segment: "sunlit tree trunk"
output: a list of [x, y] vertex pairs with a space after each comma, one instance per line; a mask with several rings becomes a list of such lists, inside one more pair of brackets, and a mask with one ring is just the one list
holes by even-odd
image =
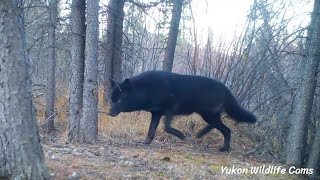
[[320, 55], [320, 0], [315, 0], [314, 4], [314, 8], [311, 17], [311, 21], [308, 32], [307, 48], [308, 50], [306, 58], [307, 63], [306, 72], [302, 86], [299, 92], [298, 97], [297, 104], [294, 109], [294, 114], [291, 120], [291, 125], [288, 137], [287, 146], [287, 153], [286, 162], [297, 166], [301, 166], [302, 161], [303, 139], [306, 132], [306, 128], [305, 127], [310, 118], [311, 111], [315, 92], [317, 80], [317, 73], [319, 65]]
[[22, 0], [8, 0], [0, 2], [0, 90], [0, 179], [48, 179], [48, 171], [44, 162], [44, 158], [37, 128], [34, 106], [32, 100], [32, 90], [30, 68], [30, 64], [26, 50], [25, 33], [23, 15], [23, 8]]
[[82, 117], [80, 121], [80, 132], [79, 141], [85, 143], [95, 143], [97, 139], [97, 124], [98, 118], [97, 99], [98, 77], [98, 31], [99, 23], [98, 19], [99, 7], [99, 0], [87, 0], [87, 16], [86, 23], [87, 21], [85, 48], [85, 67], [84, 76], [83, 99], [83, 110]]
[[168, 38], [167, 43], [164, 60], [163, 65], [163, 70], [166, 71], [172, 71], [174, 57], [177, 40], [179, 29], [179, 27], [181, 16], [183, 1], [184, 0], [173, 0], [172, 18], [171, 18], [169, 34]]
[[69, 124], [68, 141], [79, 141], [80, 122], [82, 110], [83, 100], [83, 88], [84, 76], [85, 42], [85, 9], [86, 4], [85, 0], [73, 0], [71, 8], [72, 12], [71, 13], [72, 33], [71, 56], [72, 56], [70, 66], [71, 73], [70, 90], [70, 96], [69, 113], [70, 115], [69, 120]]
[[49, 23], [48, 40], [49, 44], [48, 55], [48, 73], [47, 78], [46, 93], [47, 91], [46, 100], [46, 109], [45, 113], [46, 125], [46, 130], [47, 134], [54, 129], [54, 119], [55, 111], [54, 113], [55, 101], [55, 79], [56, 57], [56, 36], [55, 31], [56, 27], [57, 11], [57, 1], [55, 0], [50, 0], [49, 3]]

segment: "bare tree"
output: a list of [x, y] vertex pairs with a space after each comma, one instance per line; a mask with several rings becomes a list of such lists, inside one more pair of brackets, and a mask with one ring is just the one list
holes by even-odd
[[307, 48], [308, 52], [307, 52], [305, 61], [307, 61], [306, 72], [302, 86], [300, 91], [299, 91], [297, 103], [293, 110], [294, 114], [291, 120], [291, 125], [288, 137], [287, 146], [287, 150], [286, 163], [301, 166], [302, 162], [303, 139], [305, 135], [306, 131], [306, 125], [309, 121], [315, 92], [317, 80], [317, 73], [319, 65], [320, 57], [319, 59], [320, 49], [320, 0], [315, 0], [313, 10], [311, 17], [311, 22], [308, 31]]
[[48, 42], [47, 38], [48, 32], [47, 34], [48, 24], [48, 15], [49, 17], [48, 8], [46, 2], [31, 0], [24, 0], [24, 10], [25, 26], [26, 32], [27, 48], [32, 68], [32, 83], [40, 85], [44, 87], [41, 91], [41, 95], [45, 93], [45, 85], [47, 80], [48, 75], [47, 71], [48, 69], [47, 65], [48, 53], [47, 46]]
[[26, 45], [24, 23], [23, 15], [22, 0], [10, 0], [6, 1], [1, 1], [0, 6], [0, 82], [1, 86], [0, 91], [0, 179], [48, 179], [48, 171], [44, 162], [44, 158], [40, 142], [39, 135], [36, 123], [35, 111], [32, 99], [32, 92], [30, 68], [30, 64], [26, 50]]
[[[162, 65], [166, 41], [163, 37], [167, 36], [166, 35], [165, 28], [163, 25], [168, 23], [168, 19], [165, 14], [170, 8], [162, 2], [145, 4], [135, 2], [130, 0], [129, 7], [130, 8], [126, 8], [126, 15], [124, 23], [124, 31], [122, 47], [123, 51], [122, 64], [122, 78], [129, 77], [141, 72], [148, 70], [158, 70], [162, 69], [161, 63]], [[153, 19], [156, 26], [150, 29], [148, 24], [149, 23], [145, 21], [152, 15], [148, 13], [149, 8], [158, 13], [163, 14], [162, 18], [158, 19]]]
[[48, 40], [49, 44], [48, 57], [48, 72], [46, 90], [47, 93], [46, 98], [46, 109], [45, 113], [46, 125], [46, 130], [47, 134], [54, 129], [55, 101], [55, 93], [56, 87], [55, 80], [56, 58], [56, 35], [55, 30], [56, 30], [57, 8], [57, 0], [50, 0], [49, 3], [49, 23]]
[[108, 7], [107, 31], [106, 36], [105, 44], [106, 52], [104, 61], [105, 63], [105, 70], [104, 81], [105, 89], [107, 96], [105, 99], [107, 100], [110, 95], [111, 85], [108, 78], [112, 78], [116, 80], [121, 80], [122, 53], [122, 44], [123, 26], [124, 10], [123, 10], [125, 2], [124, 0], [110, 0]]
[[163, 65], [163, 70], [166, 71], [172, 71], [174, 57], [176, 46], [179, 29], [179, 27], [181, 16], [182, 8], [183, 4], [183, 0], [173, 0], [172, 18], [171, 18], [169, 34], [168, 38], [167, 43], [164, 60]]
[[80, 123], [80, 132], [79, 141], [85, 143], [95, 143], [97, 140], [97, 127], [98, 115], [97, 104], [98, 72], [98, 38], [99, 30], [98, 32], [99, 23], [98, 19], [99, 11], [99, 0], [87, 0], [87, 20], [86, 18], [87, 25], [86, 31], [85, 54], [85, 68], [84, 75], [83, 98], [83, 110], [82, 117]]
[[70, 94], [69, 113], [70, 115], [69, 120], [69, 124], [68, 141], [79, 141], [80, 122], [82, 110], [83, 100], [83, 89], [84, 75], [85, 43], [85, 9], [86, 4], [85, 0], [73, 0], [71, 10], [72, 10], [71, 15], [72, 30], [71, 61], [70, 65], [71, 75], [70, 88], [69, 86]]

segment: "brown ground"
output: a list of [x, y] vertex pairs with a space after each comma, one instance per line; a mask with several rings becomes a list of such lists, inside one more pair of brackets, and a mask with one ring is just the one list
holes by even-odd
[[260, 174], [242, 174], [222, 175], [222, 166], [232, 167], [233, 165], [238, 168], [249, 168], [252, 166], [257, 166], [270, 165], [279, 166], [279, 164], [272, 163], [268, 163], [258, 157], [243, 157], [244, 152], [232, 150], [228, 153], [223, 153], [218, 151], [218, 146], [214, 145], [210, 145], [206, 147], [200, 146], [201, 142], [193, 139], [182, 141], [174, 138], [162, 141], [158, 139], [153, 141], [151, 145], [145, 145], [137, 141], [133, 142], [126, 139], [117, 138], [101, 140], [97, 145], [83, 145], [65, 144], [59, 141], [44, 144], [45, 157], [50, 171], [55, 179], [90, 179], [94, 180], [99, 179], [220, 179], [295, 179], [302, 179], [302, 177], [287, 174], [270, 174], [266, 175]]

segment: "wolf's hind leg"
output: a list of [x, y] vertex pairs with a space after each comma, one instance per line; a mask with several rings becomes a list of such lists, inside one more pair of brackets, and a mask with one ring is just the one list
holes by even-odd
[[220, 118], [220, 113], [216, 113], [214, 114], [209, 112], [205, 112], [203, 113], [199, 113], [202, 117], [208, 124], [208, 125], [197, 134], [197, 137], [201, 137], [208, 133], [209, 132], [214, 128], [218, 129], [223, 135], [224, 137], [224, 144], [222, 148], [220, 148], [220, 151], [229, 151], [230, 147], [231, 134], [231, 130], [226, 126], [223, 124]]
[[197, 138], [201, 138], [202, 137], [208, 133], [213, 129], [214, 129], [214, 125], [212, 125], [208, 124], [208, 125], [198, 132], [196, 136]]
[[221, 152], [225, 151], [229, 151], [230, 147], [231, 134], [231, 130], [220, 121], [216, 126], [217, 129], [223, 134], [224, 138], [224, 146], [221, 148], [220, 149]]

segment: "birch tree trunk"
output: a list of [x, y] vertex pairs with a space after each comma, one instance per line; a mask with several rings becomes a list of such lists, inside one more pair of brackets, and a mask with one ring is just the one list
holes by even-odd
[[71, 15], [72, 27], [72, 37], [71, 58], [70, 69], [71, 71], [70, 92], [69, 115], [70, 113], [69, 122], [68, 141], [79, 141], [80, 123], [81, 115], [82, 111], [83, 99], [83, 88], [84, 76], [85, 42], [85, 9], [86, 4], [85, 0], [73, 0], [71, 9], [72, 9]]
[[80, 132], [79, 141], [83, 143], [95, 143], [97, 140], [97, 124], [98, 116], [97, 105], [98, 71], [98, 31], [99, 23], [98, 18], [99, 4], [99, 0], [87, 0], [87, 20], [86, 18], [87, 25], [86, 33], [85, 52], [85, 68], [84, 77], [83, 100], [83, 114], [80, 123]]
[[306, 134], [305, 127], [310, 118], [310, 115], [312, 107], [317, 80], [317, 71], [319, 66], [320, 54], [320, 0], [315, 0], [314, 5], [313, 11], [311, 17], [311, 21], [308, 32], [307, 48], [308, 50], [306, 59], [307, 63], [306, 72], [302, 86], [301, 90], [299, 91], [297, 104], [294, 109], [294, 114], [291, 120], [291, 126], [288, 137], [287, 146], [287, 155], [286, 160], [287, 164], [293, 164], [291, 165], [301, 166], [302, 161], [303, 139], [305, 132]]
[[44, 163], [44, 158], [43, 154], [36, 123], [35, 111], [32, 100], [32, 90], [30, 68], [30, 63], [26, 51], [26, 46], [23, 13], [23, 5], [22, 0], [7, 0], [0, 2], [0, 90], [0, 179], [48, 179], [48, 170]]
[[179, 29], [179, 27], [181, 16], [183, 1], [184, 0], [173, 0], [173, 5], [172, 16], [170, 24], [170, 28], [169, 33], [167, 44], [165, 54], [163, 65], [163, 70], [166, 71], [172, 71], [174, 57], [177, 40]]
[[48, 40], [49, 44], [48, 57], [48, 73], [46, 89], [47, 94], [46, 95], [46, 108], [45, 112], [46, 126], [46, 133], [49, 134], [54, 128], [54, 119], [55, 111], [54, 113], [55, 101], [55, 79], [56, 57], [56, 40], [55, 31], [56, 27], [57, 11], [57, 0], [50, 0], [49, 3], [49, 25]]

